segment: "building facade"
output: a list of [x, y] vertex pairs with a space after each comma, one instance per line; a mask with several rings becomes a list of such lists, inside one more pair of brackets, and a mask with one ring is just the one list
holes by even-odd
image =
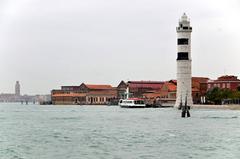
[[129, 88], [129, 91], [132, 97], [138, 98], [142, 98], [144, 95], [142, 94], [148, 93], [152, 93], [157, 91], [161, 89], [164, 83], [165, 82], [159, 81], [128, 81], [127, 84]]
[[205, 103], [205, 98], [207, 91], [207, 83], [209, 79], [210, 78], [204, 77], [192, 77], [192, 91], [193, 103], [197, 104], [204, 103]]
[[118, 84], [117, 89], [117, 98], [120, 99], [125, 99], [126, 97], [126, 90], [128, 86], [128, 84], [126, 82], [122, 81]]
[[[172, 104], [174, 102], [173, 106], [175, 104], [177, 96], [177, 80], [171, 80], [165, 82], [160, 90], [153, 93], [146, 93], [145, 92], [144, 97], [151, 100], [157, 100], [157, 99], [163, 103], [168, 103]], [[192, 77], [192, 87], [191, 85], [193, 103], [197, 104], [202, 102], [201, 99], [203, 96], [204, 98], [207, 92], [207, 82], [209, 79], [210, 78], [202, 77]]]
[[53, 90], [51, 91], [51, 95], [52, 103], [56, 105], [105, 105], [110, 103], [114, 100], [117, 99], [117, 92], [116, 88], [115, 88], [110, 85], [101, 85], [87, 84], [83, 83], [79, 86], [61, 86], [61, 90]]
[[234, 91], [238, 89], [240, 86], [240, 79], [237, 78], [237, 76], [229, 75], [223, 75], [225, 76], [218, 77], [217, 80], [209, 80], [207, 84], [207, 89], [210, 90], [216, 87], [220, 88], [221, 89], [229, 89]]

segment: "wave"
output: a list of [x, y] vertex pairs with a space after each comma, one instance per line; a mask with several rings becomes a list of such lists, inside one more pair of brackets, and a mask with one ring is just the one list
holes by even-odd
[[213, 117], [208, 116], [206, 117], [201, 117], [201, 119], [235, 119], [239, 117], [237, 116], [223, 117], [217, 116], [211, 116]]
[[80, 117], [55, 117], [50, 119], [57, 120], [78, 120], [82, 118]]

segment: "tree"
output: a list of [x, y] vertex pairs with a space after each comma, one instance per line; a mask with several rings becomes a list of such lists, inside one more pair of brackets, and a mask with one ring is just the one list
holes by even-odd
[[221, 104], [220, 95], [220, 89], [217, 87], [216, 87], [212, 89], [207, 92], [206, 97], [207, 100], [214, 103], [215, 104]]
[[240, 86], [238, 86], [237, 89], [238, 92], [240, 92]]
[[212, 103], [217, 104], [221, 104], [224, 99], [234, 99], [239, 97], [240, 93], [236, 93], [236, 92], [229, 89], [221, 89], [217, 87], [216, 87], [212, 89], [207, 92], [206, 96], [207, 100], [211, 102]]

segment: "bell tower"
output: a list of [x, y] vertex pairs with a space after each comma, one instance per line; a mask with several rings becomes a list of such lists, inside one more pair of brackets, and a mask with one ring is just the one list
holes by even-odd
[[20, 96], [20, 85], [19, 81], [16, 81], [15, 88], [15, 94], [16, 96]]

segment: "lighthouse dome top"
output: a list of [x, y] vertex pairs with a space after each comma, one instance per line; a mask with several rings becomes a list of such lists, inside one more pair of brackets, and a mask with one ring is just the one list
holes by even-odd
[[188, 18], [187, 14], [185, 13], [184, 12], [180, 20], [182, 22], [189, 22], [190, 20]]
[[189, 21], [188, 17], [187, 17], [186, 13], [182, 13], [184, 14], [182, 15], [180, 21]]
[[192, 27], [190, 25], [190, 21], [185, 12], [181, 17], [179, 21], [179, 24], [177, 28], [176, 27], [177, 32], [191, 32], [192, 31]]

